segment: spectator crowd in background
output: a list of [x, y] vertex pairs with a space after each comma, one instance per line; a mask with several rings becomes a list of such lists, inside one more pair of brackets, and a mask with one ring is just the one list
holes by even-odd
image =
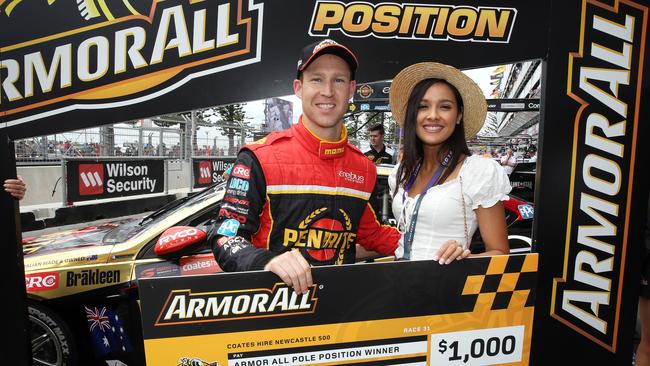
[[494, 159], [501, 163], [502, 166], [511, 166], [523, 162], [537, 162], [537, 148], [536, 141], [532, 140], [516, 139], [512, 139], [502, 145], [496, 146], [485, 145], [477, 146], [469, 146], [473, 153]]

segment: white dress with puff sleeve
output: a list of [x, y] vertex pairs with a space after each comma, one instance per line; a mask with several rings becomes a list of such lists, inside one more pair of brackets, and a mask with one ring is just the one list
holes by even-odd
[[[436, 251], [448, 240], [456, 240], [466, 249], [470, 246], [466, 239], [465, 227], [467, 227], [467, 236], [470, 240], [477, 228], [478, 222], [474, 210], [480, 206], [486, 208], [491, 207], [500, 201], [508, 200], [508, 194], [511, 189], [509, 179], [503, 168], [494, 160], [477, 155], [472, 155], [465, 159], [456, 178], [449, 180], [442, 184], [431, 187], [425, 194], [422, 200], [417, 218], [414, 237], [411, 249], [411, 260], [418, 260], [432, 259]], [[392, 207], [393, 213], [398, 222], [398, 228], [402, 231], [409, 225], [418, 196], [409, 197], [401, 185], [393, 198]], [[396, 165], [388, 180], [391, 194], [395, 190], [397, 171], [400, 165]], [[403, 231], [395, 254], [397, 258], [402, 258], [404, 253], [404, 236]], [[463, 211], [461, 195], [461, 181], [466, 215]]]

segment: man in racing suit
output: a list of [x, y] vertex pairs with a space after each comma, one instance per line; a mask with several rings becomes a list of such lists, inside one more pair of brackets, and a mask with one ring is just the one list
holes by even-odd
[[294, 82], [294, 92], [302, 100], [303, 114], [298, 123], [288, 130], [271, 133], [266, 137], [242, 148], [233, 166], [218, 218], [211, 231], [210, 240], [217, 261], [224, 271], [268, 270], [275, 273], [298, 293], [304, 293], [312, 283], [310, 266], [351, 263], [355, 261], [356, 243], [371, 251], [392, 256], [399, 240], [399, 232], [392, 227], [380, 225], [368, 201], [376, 182], [376, 167], [359, 150], [348, 144], [346, 131], [342, 119], [355, 88], [354, 73], [358, 64], [356, 57], [348, 48], [331, 40], [325, 40], [306, 47], [298, 63], [297, 78]]

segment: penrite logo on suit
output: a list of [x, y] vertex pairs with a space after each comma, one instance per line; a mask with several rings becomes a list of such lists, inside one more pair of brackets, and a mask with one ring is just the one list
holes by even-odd
[[639, 108], [641, 101], [641, 79], [645, 51], [648, 8], [629, 1], [618, 1], [616, 7], [593, 0], [584, 0], [579, 43], [576, 52], [568, 55], [568, 73], [567, 94], [579, 104], [575, 112], [572, 172], [570, 179], [569, 204], [563, 271], [562, 276], [553, 280], [551, 316], [593, 342], [613, 353], [617, 350], [617, 332], [622, 315], [621, 308], [629, 225], [636, 146], [635, 142], [639, 121]]
[[[131, 2], [127, 0], [106, 4], [102, 1], [80, 0], [78, 8], [65, 1], [48, 1], [44, 8], [39, 4], [27, 6], [19, 1], [0, 1], [0, 15], [5, 29], [12, 29], [11, 36], [0, 40], [1, 64], [3, 78], [1, 87], [3, 117], [8, 127], [75, 110], [92, 109], [101, 110], [143, 103], [173, 91], [194, 79], [261, 61], [261, 42], [263, 3], [251, 0], [161, 1]], [[46, 27], [24, 26], [44, 18], [44, 14], [50, 14], [54, 21]]]

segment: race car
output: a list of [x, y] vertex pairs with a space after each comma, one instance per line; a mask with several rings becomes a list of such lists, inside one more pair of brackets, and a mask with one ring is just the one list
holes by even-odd
[[[220, 201], [225, 191], [225, 184], [221, 183], [173, 202], [144, 217], [139, 216], [73, 230], [23, 239], [25, 273], [31, 341], [34, 365], [68, 366], [73, 365], [106, 365], [106, 359], [118, 360], [130, 366], [145, 364], [141, 327], [137, 280], [143, 278], [207, 274], [221, 272], [204, 238], [197, 233], [206, 232], [218, 215]], [[528, 245], [529, 250], [533, 210], [530, 203], [514, 199], [505, 203], [507, 223]], [[390, 208], [390, 195], [386, 191], [386, 181], [392, 166], [379, 166], [378, 181], [372, 198], [378, 220], [388, 224], [395, 223]], [[480, 246], [480, 237], [473, 239], [472, 250]]]
[[25, 274], [32, 349], [34, 365], [106, 365], [105, 359], [119, 360], [129, 365], [145, 365], [139, 313], [137, 279], [147, 277], [214, 273], [220, 271], [205, 241], [190, 253], [155, 253], [155, 246], [164, 231], [173, 226], [187, 226], [206, 231], [217, 216], [220, 201], [224, 192], [224, 183], [175, 201], [144, 217], [135, 217], [69, 231], [23, 239]]

